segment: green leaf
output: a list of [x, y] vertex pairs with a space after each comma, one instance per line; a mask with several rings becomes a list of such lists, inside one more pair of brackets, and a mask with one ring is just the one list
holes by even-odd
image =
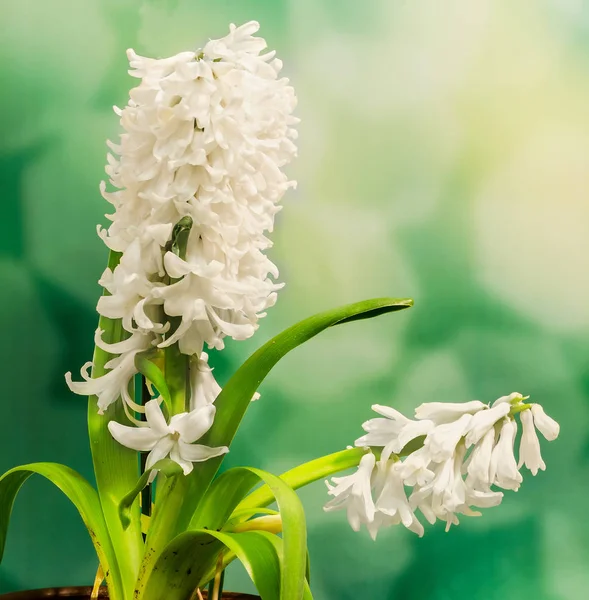
[[[288, 597], [280, 595], [280, 586], [281, 576], [280, 559], [275, 545], [271, 540], [274, 536], [265, 532], [230, 533], [204, 530], [197, 530], [183, 533], [176, 537], [165, 549], [157, 563], [157, 565], [138, 598], [142, 600], [187, 600], [198, 586], [203, 574], [213, 572], [218, 554], [226, 548], [235, 554], [243, 564], [263, 600], [280, 600]], [[213, 564], [213, 570], [209, 567]]]
[[259, 349], [242, 365], [225, 386], [215, 402], [217, 409], [214, 425], [201, 443], [213, 446], [229, 445], [234, 436], [256, 390], [275, 364], [290, 351], [328, 328], [336, 325], [397, 311], [411, 307], [414, 302], [410, 299], [381, 298], [348, 305], [310, 317], [292, 326], [273, 338]]
[[[235, 509], [252, 488], [260, 481], [260, 477], [252, 470], [246, 468], [239, 467], [228, 470], [215, 479], [206, 493], [191, 523], [191, 529], [211, 529], [218, 530], [224, 526]], [[275, 497], [272, 490], [268, 488], [274, 502]]]
[[[310, 566], [309, 555], [307, 551], [306, 556], [306, 568], [304, 585], [303, 594], [303, 600], [313, 600], [309, 585], [310, 583]], [[273, 534], [269, 539], [274, 546], [279, 557], [281, 565], [281, 569], [287, 568], [284, 564], [284, 552], [283, 548], [284, 544], [283, 539]]]
[[[139, 569], [143, 552], [143, 542], [139, 506], [133, 506], [128, 513], [130, 523], [126, 530], [122, 527], [118, 509], [121, 500], [136, 483], [139, 473], [138, 453], [121, 445], [113, 439], [108, 429], [108, 424], [111, 420], [130, 425], [125, 413], [122, 401], [115, 402], [100, 416], [97, 411], [97, 397], [89, 397], [88, 412], [88, 430], [98, 492], [104, 515], [113, 545], [117, 551], [124, 588], [129, 595], [132, 591], [136, 575]], [[101, 315], [98, 326], [103, 332], [103, 340], [108, 343], [115, 343], [123, 340], [127, 334], [122, 327], [121, 321], [108, 319]], [[105, 364], [114, 357], [97, 346], [94, 351], [92, 377], [97, 378], [106, 373]], [[109, 258], [109, 268], [115, 269], [121, 255], [111, 251]]]
[[272, 509], [254, 507], [256, 508], [251, 508], [237, 509], [231, 513], [231, 517], [222, 528], [230, 531], [232, 526], [242, 523], [258, 515], [265, 515], [274, 516], [279, 515], [279, 511]]
[[127, 529], [131, 522], [131, 511], [135, 500], [144, 488], [148, 485], [150, 476], [153, 471], [157, 471], [167, 477], [174, 477], [182, 473], [182, 469], [179, 464], [169, 459], [162, 459], [154, 464], [151, 468], [147, 469], [139, 479], [136, 485], [128, 494], [124, 496], [119, 505], [119, 514], [123, 529]]
[[76, 507], [89, 532], [107, 581], [111, 600], [123, 600], [125, 596], [119, 566], [103, 514], [98, 494], [85, 478], [70, 468], [59, 464], [49, 463], [35, 463], [14, 468], [4, 474], [0, 479], [0, 561], [5, 548], [8, 524], [15, 499], [21, 487], [31, 475], [38, 474], [46, 478], [62, 491]]

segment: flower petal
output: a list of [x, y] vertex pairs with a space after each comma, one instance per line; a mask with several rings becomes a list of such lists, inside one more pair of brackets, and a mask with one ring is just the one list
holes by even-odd
[[115, 421], [108, 422], [108, 428], [113, 438], [122, 445], [131, 449], [138, 451], [147, 451], [153, 449], [162, 436], [150, 428], [142, 428], [125, 426]]
[[180, 456], [185, 460], [192, 462], [202, 462], [212, 458], [220, 456], [229, 452], [229, 448], [224, 446], [220, 447], [211, 447], [203, 445], [188, 444], [180, 440], [178, 444]]
[[149, 469], [160, 460], [164, 458], [170, 453], [174, 446], [176, 442], [170, 435], [165, 435], [167, 436], [161, 438], [153, 448], [147, 458], [146, 463], [146, 470]]
[[145, 405], [145, 411], [146, 419], [151, 429], [159, 434], [160, 437], [164, 436], [170, 433], [170, 428], [167, 423], [161, 409], [159, 400], [154, 399], [149, 401]]
[[188, 444], [190, 444], [201, 438], [212, 426], [216, 409], [214, 405], [207, 405], [203, 407], [195, 409], [189, 413], [185, 413], [181, 415], [176, 415], [171, 419], [170, 427], [179, 433], [182, 441]]

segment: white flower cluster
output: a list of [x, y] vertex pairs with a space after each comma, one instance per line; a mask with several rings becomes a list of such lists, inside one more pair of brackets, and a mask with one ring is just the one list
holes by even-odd
[[[363, 523], [374, 539], [380, 528], [400, 523], [422, 537], [424, 528], [415, 515], [417, 508], [431, 525], [438, 519], [446, 522], [446, 531], [453, 524], [458, 524], [458, 515], [481, 516], [474, 508], [488, 508], [501, 503], [504, 494], [492, 487], [517, 491], [522, 481], [520, 470], [523, 464], [535, 475], [545, 468], [536, 429], [549, 441], [557, 438], [560, 426], [547, 415], [539, 404], [527, 404], [521, 394], [513, 393], [495, 401], [491, 407], [479, 401], [460, 403], [424, 403], [415, 410], [416, 420], [408, 419], [393, 408], [377, 405], [372, 409], [383, 417], [370, 420], [363, 425], [366, 434], [355, 442], [358, 447], [382, 447], [379, 461], [371, 451], [364, 455], [356, 472], [351, 475], [333, 479], [333, 484], [327, 482], [328, 492], [333, 498], [324, 506], [327, 511], [346, 509], [350, 526], [357, 531]], [[518, 463], [514, 455], [514, 445], [518, 427], [515, 417], [518, 413], [521, 420], [522, 430]], [[408, 453], [406, 447], [411, 442], [418, 448]]]
[[[142, 80], [130, 93], [129, 104], [122, 110], [115, 108], [124, 131], [118, 144], [109, 144], [115, 155], [109, 155], [106, 171], [116, 191], [108, 193], [102, 184], [103, 197], [114, 206], [109, 229], [97, 229], [108, 248], [123, 254], [117, 267], [106, 270], [99, 282], [108, 293], [98, 301], [97, 312], [110, 319], [120, 319], [130, 338], [118, 344], [106, 345], [97, 331], [96, 345], [118, 356], [107, 365], [108, 374], [93, 380], [87, 375], [87, 366], [82, 370], [83, 382], [73, 383], [69, 373], [66, 380], [75, 393], [97, 396], [100, 413], [120, 396], [135, 410], [126, 388], [135, 373], [134, 355], [153, 346], [166, 347], [178, 342], [181, 352], [201, 358], [204, 344], [221, 350], [226, 336], [239, 340], [252, 336], [265, 310], [276, 302], [278, 268], [263, 254], [272, 244], [265, 234], [272, 230], [278, 203], [288, 188], [294, 185], [281, 170], [296, 154], [293, 110], [297, 102], [293, 88], [279, 75], [282, 65], [272, 52], [263, 54], [267, 42], [254, 36], [260, 26], [254, 21], [239, 27], [231, 26], [227, 37], [209, 41], [201, 50], [185, 52], [163, 59], [144, 58], [129, 50], [130, 74]], [[179, 242], [182, 228], [186, 237]]]

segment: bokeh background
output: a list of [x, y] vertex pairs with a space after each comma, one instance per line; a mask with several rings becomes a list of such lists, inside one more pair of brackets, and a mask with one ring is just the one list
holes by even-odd
[[[442, 526], [430, 527], [422, 540], [399, 527], [384, 532], [374, 544], [365, 532], [353, 534], [342, 513], [324, 514], [325, 488], [320, 482], [301, 492], [308, 518], [315, 600], [484, 600], [564, 600], [585, 597], [589, 588], [589, 426], [589, 4], [583, 0], [208, 0], [2, 0], [0, 7], [0, 308], [2, 400], [0, 407], [0, 468], [37, 460], [61, 461], [92, 477], [85, 427], [85, 402], [67, 391], [62, 375], [90, 358], [99, 277], [107, 256], [93, 229], [108, 208], [99, 194], [108, 137], [115, 138], [119, 127], [111, 105], [124, 105], [133, 80], [127, 75], [126, 47], [151, 56], [166, 56], [224, 35], [229, 23], [258, 19], [270, 46], [277, 49], [300, 97], [300, 157], [292, 172], [300, 187], [286, 198], [271, 252], [288, 284], [253, 340], [233, 345], [213, 359], [222, 380], [258, 345], [294, 321], [331, 306], [373, 296], [414, 296], [415, 309], [331, 330], [287, 357], [262, 386], [262, 399], [251, 407], [227, 462], [253, 464], [278, 473], [298, 463], [342, 448], [356, 439], [373, 403], [390, 403], [407, 412], [423, 401], [491, 400], [515, 390], [530, 394], [563, 424], [561, 438], [543, 449], [548, 470], [534, 478], [528, 475], [518, 494], [507, 494], [502, 506], [445, 533]], [[17, 500], [4, 561], [0, 567], [0, 591], [92, 582], [97, 562], [78, 515], [48, 483], [31, 480]], [[251, 591], [245, 572], [234, 568], [227, 587]]]

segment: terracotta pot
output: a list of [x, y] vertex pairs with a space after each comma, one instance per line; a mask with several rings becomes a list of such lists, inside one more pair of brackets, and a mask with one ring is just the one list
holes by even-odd
[[[66, 598], [70, 600], [89, 600], [92, 588], [90, 587], [70, 587], [66, 588], [50, 588], [20, 592], [9, 593], [0, 595], [0, 600], [40, 600]], [[223, 600], [261, 600], [258, 596], [246, 594], [227, 592], [223, 592]], [[108, 599], [108, 594], [106, 588], [101, 588], [99, 596], [100, 599]], [[207, 600], [207, 592], [203, 590], [203, 598]]]

